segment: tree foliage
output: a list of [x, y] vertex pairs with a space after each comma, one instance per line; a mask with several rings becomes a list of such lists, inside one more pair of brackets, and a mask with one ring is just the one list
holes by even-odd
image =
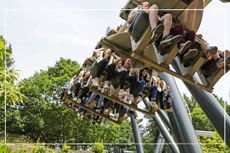
[[2, 103], [5, 99], [6, 100], [8, 104], [14, 104], [18, 103], [22, 101], [23, 96], [20, 91], [20, 87], [17, 85], [18, 81], [18, 71], [16, 70], [14, 70], [14, 61], [12, 57], [12, 50], [11, 45], [8, 45], [7, 47], [6, 41], [2, 38], [4, 37], [0, 36], [0, 100]]
[[[221, 138], [217, 133], [215, 130], [214, 126], [212, 125], [210, 121], [199, 106], [195, 99], [193, 97], [189, 97], [185, 95], [184, 94], [184, 99], [188, 107], [188, 113], [190, 113], [190, 115], [193, 125], [196, 130], [211, 131], [215, 131], [215, 136], [213, 137], [203, 137], [205, 136], [199, 137], [199, 140], [202, 148], [205, 153], [212, 152], [229, 152], [226, 145]], [[154, 120], [150, 119], [149, 118], [147, 126], [142, 130], [142, 132], [143, 142], [148, 143], [156, 143], [159, 135], [159, 130], [154, 122]], [[222, 99], [214, 95], [217, 100], [220, 104], [222, 106], [226, 105], [226, 111], [229, 115], [230, 113], [230, 106]], [[144, 148], [146, 153], [152, 153], [155, 147], [155, 144], [153, 145], [145, 145]], [[168, 152], [169, 147], [165, 146], [163, 152]]]
[[4, 132], [5, 116], [4, 110], [5, 112], [5, 101], [7, 105], [17, 104], [21, 102], [22, 102], [23, 96], [23, 95], [20, 91], [20, 86], [18, 86], [18, 71], [14, 69], [14, 61], [12, 57], [12, 49], [10, 44], [9, 46], [1, 35], [0, 38], [0, 134], [1, 136]]
[[[35, 142], [46, 142], [53, 143], [57, 142], [64, 143], [92, 143], [96, 142], [111, 143], [122, 143], [133, 142], [131, 128], [130, 123], [126, 122], [121, 126], [116, 125], [112, 123], [109, 123], [105, 125], [94, 124], [84, 119], [78, 117], [74, 111], [67, 108], [60, 103], [58, 95], [58, 90], [75, 74], [79, 67], [79, 65], [77, 62], [67, 59], [62, 58], [53, 66], [48, 68], [48, 70], [44, 70], [37, 72], [32, 76], [23, 80], [20, 85], [22, 86], [21, 90], [24, 95], [23, 103], [18, 110], [12, 109], [8, 113], [7, 124], [9, 128], [7, 128], [7, 132], [16, 134], [25, 135], [31, 138]], [[18, 118], [14, 117], [16, 112]]]

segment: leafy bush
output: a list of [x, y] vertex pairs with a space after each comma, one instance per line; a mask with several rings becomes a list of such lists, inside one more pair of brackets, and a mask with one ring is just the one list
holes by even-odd
[[13, 151], [5, 145], [0, 145], [0, 153], [11, 153]]
[[37, 147], [33, 149], [33, 153], [45, 153], [45, 149], [46, 150], [44, 146], [37, 146]]
[[62, 148], [63, 153], [64, 152], [68, 152], [69, 149], [70, 151], [70, 146], [69, 146], [65, 144], [64, 144]]
[[23, 149], [21, 150], [12, 152], [15, 153], [27, 153], [27, 151]]
[[218, 133], [216, 132], [214, 137], [212, 137], [200, 136], [199, 139], [200, 140], [202, 149], [204, 153], [220, 153], [218, 152], [230, 153], [230, 149], [227, 146], [223, 141]]
[[104, 153], [104, 151], [105, 147], [104, 147], [103, 143], [95, 143], [92, 148], [92, 151], [96, 153]]

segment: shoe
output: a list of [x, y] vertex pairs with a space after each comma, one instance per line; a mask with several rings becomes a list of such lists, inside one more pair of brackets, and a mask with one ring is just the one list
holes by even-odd
[[150, 43], [154, 42], [160, 38], [162, 36], [164, 27], [163, 28], [163, 24], [159, 24], [159, 25], [155, 27], [152, 31], [152, 35], [150, 41]]
[[188, 67], [196, 56], [198, 55], [198, 50], [196, 49], [189, 49], [187, 53], [186, 52], [182, 58], [182, 62], [186, 68], [187, 67]]
[[135, 99], [137, 103], [141, 102], [142, 101], [142, 97], [139, 96]]
[[167, 112], [173, 112], [172, 106], [170, 105], [168, 105], [163, 109]]
[[77, 102], [78, 98], [76, 97], [75, 96], [72, 100], [72, 101]]
[[143, 92], [138, 92], [138, 96], [143, 97], [145, 96]]
[[98, 107], [95, 111], [95, 112], [100, 113], [101, 113], [101, 109], [99, 108]]
[[131, 105], [132, 102], [133, 101], [127, 98], [125, 102], [126, 103]]
[[186, 41], [188, 42], [182, 43], [180, 44], [179, 53], [179, 55], [183, 56], [188, 49], [189, 49], [191, 45], [191, 41]]
[[161, 55], [163, 55], [167, 53], [180, 41], [182, 37], [181, 35], [171, 36], [173, 35], [169, 35], [165, 37], [160, 43], [158, 47], [158, 51], [159, 51]]
[[110, 111], [108, 109], [104, 109], [104, 114], [106, 114]]
[[103, 86], [102, 93], [104, 93], [108, 92], [109, 86], [109, 81], [105, 81]]
[[114, 120], [117, 120], [119, 116], [119, 114], [117, 113], [113, 114], [109, 114], [109, 117]]
[[77, 102], [79, 105], [81, 103], [81, 99], [78, 99]]
[[98, 87], [99, 85], [99, 78], [97, 77], [93, 79], [92, 80], [92, 86], [94, 87]]
[[80, 110], [81, 109], [77, 108], [75, 110], [76, 113], [80, 112]]
[[154, 102], [150, 101], [151, 111], [153, 112], [157, 112], [158, 108], [158, 105]]

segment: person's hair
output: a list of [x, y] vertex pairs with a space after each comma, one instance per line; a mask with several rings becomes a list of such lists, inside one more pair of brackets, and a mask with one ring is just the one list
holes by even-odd
[[143, 3], [148, 3], [149, 7], [150, 5], [151, 4], [147, 1], [143, 1], [142, 3], [141, 1], [141, 5], [145, 4]]
[[142, 73], [144, 70], [147, 71], [147, 74], [149, 69], [146, 67], [144, 68], [142, 68], [139, 73], [139, 76], [143, 77], [144, 80], [147, 80], [147, 76], [149, 75], [142, 76]]
[[[103, 51], [102, 57], [104, 57], [106, 51], [109, 49], [111, 50], [111, 53], [113, 53], [113, 50], [109, 48], [107, 48], [107, 49]], [[111, 55], [109, 58], [110, 60]]]
[[122, 65], [124, 65], [124, 60], [122, 60]]

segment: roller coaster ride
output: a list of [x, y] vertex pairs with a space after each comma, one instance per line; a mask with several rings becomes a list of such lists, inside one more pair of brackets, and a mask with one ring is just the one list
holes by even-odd
[[[156, 42], [151, 42], [151, 30], [148, 19], [143, 16], [135, 20], [136, 23], [142, 23], [135, 25], [130, 33], [129, 26], [126, 21], [130, 12], [144, 1], [138, 0], [129, 0], [120, 12], [120, 16], [125, 22], [115, 30], [108, 30], [107, 35], [100, 40], [96, 46], [95, 49], [106, 48], [110, 48], [123, 60], [130, 57], [133, 61], [133, 66], [140, 68], [147, 67], [149, 71], [154, 75], [165, 81], [170, 88], [170, 93], [172, 98], [170, 102], [171, 108], [165, 112], [162, 108], [156, 109], [152, 108], [149, 104], [150, 100], [145, 94], [139, 95], [142, 100], [128, 103], [121, 100], [117, 92], [110, 93], [106, 92], [102, 92], [98, 87], [88, 87], [87, 103], [84, 103], [79, 97], [85, 91], [81, 89], [78, 94], [73, 96], [73, 91], [74, 81], [78, 76], [76, 75], [71, 81], [67, 83], [61, 95], [61, 99], [65, 105], [75, 110], [77, 106], [79, 112], [83, 111], [83, 115], [90, 119], [97, 119], [100, 123], [109, 120], [119, 125], [130, 116], [136, 145], [137, 152], [142, 153], [143, 149], [141, 143], [141, 139], [137, 124], [134, 115], [136, 111], [153, 118], [161, 132], [161, 134], [168, 144], [172, 152], [177, 153], [181, 152], [188, 153], [201, 153], [202, 151], [193, 126], [187, 112], [181, 95], [175, 82], [174, 77], [178, 78], [183, 81], [190, 92], [223, 139], [230, 148], [230, 118], [212, 94], [213, 87], [224, 74], [226, 66], [215, 70], [215, 72], [208, 76], [203, 73], [202, 66], [209, 61], [205, 54], [200, 54], [193, 59], [189, 66], [184, 66], [179, 55], [180, 49], [177, 44], [178, 42], [169, 45], [165, 54], [161, 54], [158, 49]], [[173, 17], [173, 21], [178, 22], [186, 29], [197, 31], [201, 23], [203, 12], [211, 0], [147, 0], [151, 5], [155, 4], [165, 13], [170, 13]], [[84, 64], [81, 70], [89, 70], [93, 73], [96, 60], [92, 58], [88, 58]], [[99, 111], [95, 109], [99, 104], [96, 102], [101, 100], [108, 106], [106, 111]], [[120, 115], [116, 117], [110, 115], [117, 107]], [[162, 145], [157, 145], [155, 152], [160, 152]], [[200, 36], [196, 35], [196, 40], [202, 43]], [[144, 107], [139, 105], [140, 101], [144, 103]], [[223, 2], [230, 2], [227, 0], [220, 0]], [[103, 81], [103, 74], [99, 79]], [[88, 80], [86, 84], [88, 85]]]

